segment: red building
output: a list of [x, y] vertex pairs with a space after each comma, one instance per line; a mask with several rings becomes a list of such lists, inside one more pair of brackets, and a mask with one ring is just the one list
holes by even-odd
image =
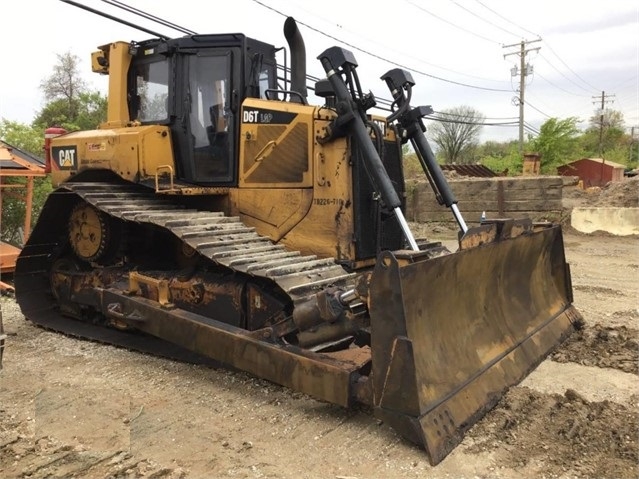
[[600, 158], [583, 158], [559, 167], [558, 168], [558, 174], [562, 176], [577, 176], [583, 183], [583, 187], [603, 186], [609, 183], [623, 180], [625, 166]]

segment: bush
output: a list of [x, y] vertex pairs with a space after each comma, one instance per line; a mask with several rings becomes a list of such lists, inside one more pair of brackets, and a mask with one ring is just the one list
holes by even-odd
[[[6, 242], [18, 246], [22, 246], [23, 235], [26, 207], [23, 198], [3, 196], [2, 209], [0, 238]], [[31, 222], [31, 228], [35, 225], [41, 210], [48, 195], [52, 190], [51, 181], [49, 177], [41, 177], [34, 180], [34, 188], [32, 201]], [[24, 189], [14, 189], [21, 196], [26, 193], [26, 178], [22, 177], [10, 177], [6, 179], [7, 183], [24, 185]]]

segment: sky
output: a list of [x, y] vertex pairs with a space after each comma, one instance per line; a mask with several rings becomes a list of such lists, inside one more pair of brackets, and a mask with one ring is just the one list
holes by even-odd
[[[519, 55], [503, 56], [518, 51], [521, 41], [528, 41], [526, 58], [531, 73], [525, 77], [525, 119], [528, 131], [535, 132], [547, 118], [579, 117], [582, 129], [600, 106], [602, 91], [606, 96], [606, 108], [622, 111], [628, 131], [634, 125], [639, 132], [639, 2], [633, 0], [546, 0], [524, 1], [502, 0], [326, 0], [315, 2], [287, 0], [153, 0], [128, 0], [126, 4], [199, 33], [240, 33], [279, 46], [285, 46], [283, 26], [286, 15], [295, 17], [305, 42], [309, 75], [325, 76], [316, 56], [336, 44], [354, 52], [362, 87], [385, 99], [391, 96], [380, 76], [397, 66], [411, 71], [416, 84], [411, 105], [431, 105], [436, 112], [465, 105], [474, 108], [486, 116], [486, 123], [517, 123], [519, 109], [513, 102], [520, 79], [510, 71], [519, 61]], [[82, 76], [93, 89], [106, 93], [106, 78], [91, 72], [90, 55], [98, 46], [115, 41], [145, 40], [150, 35], [56, 0], [22, 0], [2, 3], [2, 73], [0, 77], [0, 118], [29, 124], [45, 103], [39, 85], [49, 75], [57, 61], [56, 54], [71, 52], [81, 59]], [[83, 4], [169, 36], [182, 36], [179, 32], [150, 22], [114, 6], [112, 0], [75, 0]], [[518, 124], [483, 126], [481, 140], [504, 141], [518, 138]]]

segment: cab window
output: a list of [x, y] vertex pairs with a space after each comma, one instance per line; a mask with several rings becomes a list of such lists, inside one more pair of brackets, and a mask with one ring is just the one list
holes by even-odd
[[131, 110], [133, 119], [143, 122], [157, 122], [167, 120], [169, 116], [168, 107], [168, 102], [169, 88], [168, 84], [169, 74], [169, 62], [167, 58], [156, 61], [140, 63], [134, 66], [135, 86], [135, 96]]

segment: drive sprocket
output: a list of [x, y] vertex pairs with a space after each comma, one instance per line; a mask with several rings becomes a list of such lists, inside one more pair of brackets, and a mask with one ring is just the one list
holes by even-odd
[[95, 262], [105, 257], [112, 250], [113, 243], [116, 239], [111, 222], [108, 217], [89, 204], [82, 202], [75, 206], [69, 218], [69, 242], [75, 254], [82, 260], [89, 262]]

